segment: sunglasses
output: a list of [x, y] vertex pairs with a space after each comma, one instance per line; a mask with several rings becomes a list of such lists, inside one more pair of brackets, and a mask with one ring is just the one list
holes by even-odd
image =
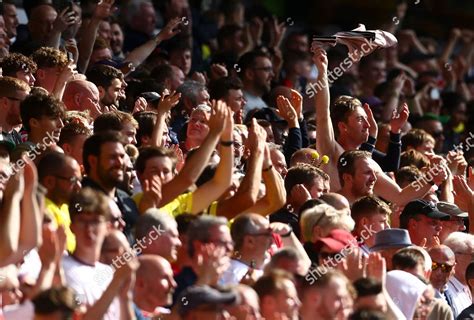
[[455, 265], [449, 265], [449, 264], [434, 262], [433, 260], [432, 265], [432, 271], [435, 271], [440, 268], [443, 273], [447, 273], [451, 272], [454, 266]]

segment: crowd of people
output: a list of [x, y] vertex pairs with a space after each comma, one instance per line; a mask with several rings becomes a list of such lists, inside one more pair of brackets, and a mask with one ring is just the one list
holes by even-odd
[[[22, 1], [4, 0], [0, 4], [0, 320], [131, 319], [289, 319], [474, 319], [474, 30], [453, 28], [446, 39], [420, 35], [402, 26], [409, 5], [401, 0], [393, 9], [397, 17], [371, 32], [361, 25], [354, 31], [312, 41], [312, 32], [305, 25], [273, 16], [269, 7], [252, 8], [245, 0], [205, 1], [197, 4], [192, 1], [109, 0], [76, 2], [48, 0]], [[19, 24], [19, 13], [26, 13], [27, 24]]]

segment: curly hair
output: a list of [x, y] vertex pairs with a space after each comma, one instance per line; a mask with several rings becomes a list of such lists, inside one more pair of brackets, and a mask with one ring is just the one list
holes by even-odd
[[38, 68], [52, 68], [56, 67], [63, 68], [68, 64], [68, 60], [67, 55], [63, 52], [57, 49], [48, 47], [42, 47], [37, 50], [31, 55], [31, 59], [35, 62]]
[[37, 65], [33, 60], [26, 56], [22, 54], [18, 53], [11, 53], [3, 58], [0, 63], [0, 67], [2, 71], [3, 76], [10, 76], [15, 77], [17, 72], [21, 71], [35, 73], [37, 69]]

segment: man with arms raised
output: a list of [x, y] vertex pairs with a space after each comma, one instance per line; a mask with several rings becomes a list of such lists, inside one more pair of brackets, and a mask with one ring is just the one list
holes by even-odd
[[[335, 123], [338, 134], [336, 138], [329, 109], [329, 86], [327, 72], [328, 63], [325, 51], [319, 48], [314, 53], [313, 61], [318, 69], [318, 81], [322, 88], [317, 92], [315, 100], [317, 125], [317, 150], [321, 153], [329, 156], [330, 161], [325, 168], [326, 172], [331, 176], [331, 191], [340, 190], [336, 162], [344, 151], [356, 150], [368, 139], [370, 126], [375, 124], [368, 104], [363, 107], [359, 100], [348, 96], [339, 97], [335, 102], [333, 109], [336, 113], [335, 118], [339, 120]], [[375, 194], [401, 206], [413, 199], [422, 197], [431, 188], [431, 184], [427, 183], [418, 188], [410, 185], [403, 189], [399, 188], [395, 182], [386, 175], [375, 161], [370, 161], [377, 178], [374, 188]], [[446, 177], [446, 171], [440, 168], [434, 172], [434, 181], [440, 184]], [[392, 130], [399, 131], [404, 122], [395, 124], [392, 119]], [[398, 120], [407, 117], [405, 106]]]

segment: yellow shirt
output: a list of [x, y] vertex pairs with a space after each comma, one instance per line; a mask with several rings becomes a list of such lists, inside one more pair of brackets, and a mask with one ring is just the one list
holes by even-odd
[[[164, 206], [159, 209], [175, 217], [181, 214], [186, 213], [192, 213], [193, 193], [189, 192], [182, 194]], [[209, 207], [206, 213], [212, 215], [216, 215], [217, 206], [217, 202], [215, 200]], [[138, 208], [144, 193], [138, 193], [134, 195], [133, 194], [132, 198], [137, 206]]]
[[66, 235], [66, 247], [69, 252], [73, 252], [75, 248], [76, 244], [75, 236], [70, 229], [71, 220], [70, 217], [67, 204], [63, 204], [60, 208], [53, 202], [49, 199], [45, 197], [45, 202], [46, 210], [52, 215], [53, 219], [53, 223], [55, 227], [62, 226], [64, 227]]

